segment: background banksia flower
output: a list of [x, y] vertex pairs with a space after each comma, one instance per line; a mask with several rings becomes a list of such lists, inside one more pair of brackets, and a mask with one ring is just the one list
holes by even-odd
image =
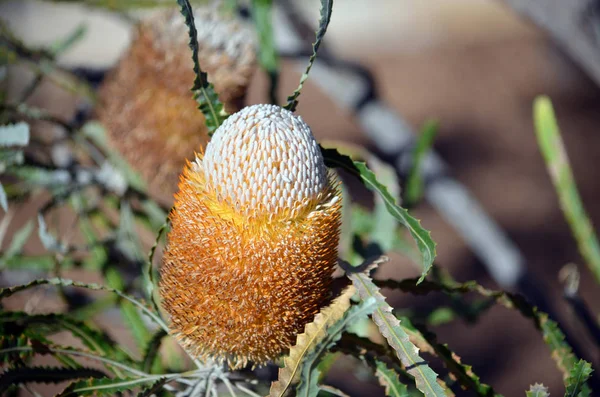
[[[107, 128], [110, 141], [137, 171], [141, 173], [155, 195], [166, 194], [165, 201], [171, 201], [171, 196], [177, 189], [178, 177], [187, 159], [192, 159], [195, 150], [205, 145], [208, 139], [204, 116], [197, 108], [197, 103], [191, 98], [190, 89], [195, 76], [191, 66], [191, 54], [189, 49], [187, 28], [181, 15], [176, 9], [160, 12], [142, 21], [138, 26], [130, 48], [100, 89], [100, 98], [97, 113], [100, 120]], [[195, 12], [196, 25], [198, 30], [199, 60], [228, 111], [233, 112], [241, 108], [256, 62], [253, 30], [238, 20], [229, 20], [210, 9], [200, 9]]]
[[328, 300], [334, 267], [337, 261], [340, 219], [340, 200], [336, 183], [327, 171], [319, 148], [308, 126], [299, 117], [275, 105], [253, 105], [229, 117], [215, 133], [206, 150], [184, 169], [171, 218], [172, 227], [161, 273], [161, 293], [164, 307], [171, 316], [171, 328], [191, 353], [200, 357], [226, 361], [233, 367], [243, 366], [249, 361], [260, 364], [277, 357], [293, 344], [295, 337]]

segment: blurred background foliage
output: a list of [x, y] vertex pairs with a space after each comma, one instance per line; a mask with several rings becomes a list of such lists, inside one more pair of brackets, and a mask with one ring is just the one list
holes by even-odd
[[[595, 42], [596, 8], [581, 1], [535, 8], [537, 2], [466, 0], [451, 2], [338, 0], [317, 61], [298, 99], [297, 109], [324, 147], [328, 164], [339, 168], [345, 183], [345, 203], [340, 255], [363, 303], [333, 305], [328, 321], [317, 320], [312, 325], [325, 330], [306, 355], [292, 355], [282, 363], [300, 368], [304, 382], [280, 369], [275, 365], [233, 372], [189, 359], [169, 336], [152, 288], [160, 261], [168, 205], [152, 196], [144, 182], [106, 138], [105, 126], [95, 120], [96, 89], [130, 44], [136, 21], [176, 1], [80, 1], [4, 1], [0, 3], [1, 82], [0, 189], [1, 353], [0, 391], [21, 395], [81, 395], [132, 391], [141, 395], [259, 395], [285, 393], [371, 395], [524, 395], [542, 396], [546, 386], [553, 395], [590, 395], [597, 382], [590, 369], [600, 362], [598, 318], [600, 257], [593, 225], [600, 215], [594, 162], [597, 157], [598, 87], [594, 68], [600, 65], [582, 43]], [[325, 20], [318, 1], [222, 1], [223, 12], [238, 14], [255, 25], [259, 43], [259, 68], [252, 79], [246, 103], [286, 103], [305, 70], [317, 29]], [[195, 90], [206, 108], [218, 102], [201, 80]], [[568, 26], [579, 26], [583, 36], [564, 36]], [[424, 365], [411, 349], [415, 346], [430, 366]], [[397, 201], [410, 210], [410, 216], [393, 202]], [[191, 1], [193, 8], [209, 2]], [[374, 261], [378, 270], [369, 276]], [[377, 259], [384, 253], [390, 262]]]

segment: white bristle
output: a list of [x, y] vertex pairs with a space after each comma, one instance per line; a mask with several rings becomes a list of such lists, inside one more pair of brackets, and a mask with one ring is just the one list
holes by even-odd
[[201, 164], [209, 187], [224, 194], [225, 200], [244, 213], [258, 215], [267, 212], [281, 213], [293, 205], [317, 198], [328, 186], [326, 167], [317, 143], [308, 125], [289, 111], [274, 105], [254, 105], [245, 108], [227, 119], [216, 131], [207, 147]]

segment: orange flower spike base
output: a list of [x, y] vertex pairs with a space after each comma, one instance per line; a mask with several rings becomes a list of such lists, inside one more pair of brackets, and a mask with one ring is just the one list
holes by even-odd
[[198, 154], [195, 161], [187, 165], [183, 172], [171, 217], [172, 227], [161, 273], [161, 293], [164, 307], [171, 317], [171, 329], [190, 353], [199, 358], [226, 362], [233, 368], [244, 367], [248, 362], [263, 364], [280, 356], [295, 342], [295, 338], [329, 300], [332, 275], [337, 259], [341, 210], [338, 183], [326, 167], [318, 145], [310, 129], [301, 118], [280, 107], [272, 105], [255, 105], [246, 108], [228, 118], [215, 133], [204, 154]]

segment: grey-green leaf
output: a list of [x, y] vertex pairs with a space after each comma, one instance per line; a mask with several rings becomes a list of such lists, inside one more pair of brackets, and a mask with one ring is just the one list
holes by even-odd
[[12, 147], [17, 146], [21, 147], [26, 146], [29, 142], [30, 134], [29, 125], [24, 122], [18, 122], [18, 123], [0, 126], [0, 147]]
[[442, 397], [446, 395], [444, 391], [437, 381], [437, 375], [429, 366], [418, 354], [418, 348], [410, 342], [409, 337], [403, 328], [399, 320], [393, 315], [391, 306], [385, 301], [385, 297], [381, 294], [378, 288], [367, 274], [370, 267], [364, 272], [356, 272], [346, 273], [355, 286], [362, 300], [373, 298], [377, 300], [377, 305], [372, 317], [380, 332], [395, 351], [398, 357], [406, 368], [407, 372], [415, 378], [415, 383], [418, 389], [427, 397]]
[[432, 239], [429, 232], [421, 226], [420, 222], [411, 216], [406, 209], [399, 206], [394, 198], [385, 186], [378, 181], [374, 173], [362, 162], [354, 161], [349, 157], [341, 154], [335, 149], [327, 149], [321, 148], [326, 164], [331, 167], [341, 168], [362, 180], [363, 183], [371, 190], [379, 194], [382, 198], [388, 211], [403, 225], [408, 229], [416, 243], [421, 254], [423, 267], [421, 276], [417, 283], [422, 282], [432, 266], [436, 255], [435, 243]]
[[316, 58], [319, 47], [326, 32], [331, 18], [333, 4], [333, 0], [321, 0], [321, 7], [320, 12], [319, 27], [316, 33], [316, 39], [312, 46], [313, 51], [305, 71], [301, 77], [299, 85], [292, 95], [287, 98], [287, 104], [285, 108], [294, 112], [298, 104], [298, 98], [314, 62]]

